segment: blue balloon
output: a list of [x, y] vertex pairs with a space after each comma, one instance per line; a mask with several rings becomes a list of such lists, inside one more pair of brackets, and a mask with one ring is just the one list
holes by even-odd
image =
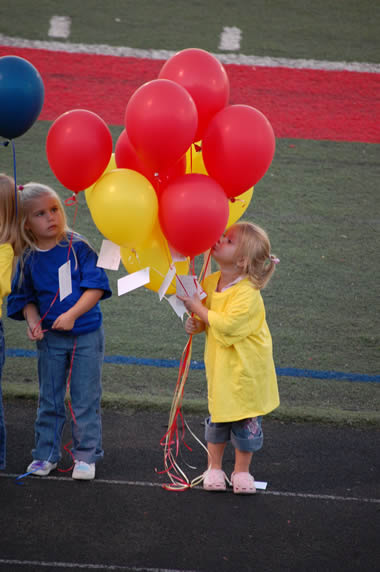
[[12, 139], [25, 133], [34, 123], [37, 119], [41, 111], [44, 100], [44, 85], [41, 77], [37, 69], [28, 61], [23, 58], [15, 56], [5, 56], [0, 58], [0, 136], [7, 139]]

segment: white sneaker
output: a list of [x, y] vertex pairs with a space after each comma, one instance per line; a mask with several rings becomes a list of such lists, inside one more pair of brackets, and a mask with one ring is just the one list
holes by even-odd
[[57, 463], [52, 463], [48, 461], [38, 460], [34, 460], [33, 462], [29, 464], [27, 468], [27, 472], [37, 476], [45, 476], [49, 475], [49, 473], [57, 467]]
[[72, 479], [85, 480], [91, 480], [95, 478], [95, 463], [89, 464], [83, 461], [75, 460], [75, 464], [72, 475]]

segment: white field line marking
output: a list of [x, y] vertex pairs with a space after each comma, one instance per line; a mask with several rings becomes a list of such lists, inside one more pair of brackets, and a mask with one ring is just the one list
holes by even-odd
[[105, 570], [110, 571], [115, 570], [119, 570], [135, 572], [195, 572], [197, 571], [167, 569], [159, 568], [137, 567], [131, 566], [99, 564], [67, 562], [53, 562], [30, 560], [24, 560], [6, 559], [0, 558], [0, 564], [6, 564], [16, 566], [48, 567], [52, 570], [58, 568], [69, 568], [95, 570]]
[[[350, 497], [313, 493], [304, 493], [280, 491], [272, 491], [268, 489], [259, 493], [259, 494], [276, 496], [288, 497], [305, 498], [317, 500], [329, 500], [347, 502], [358, 502], [376, 504], [380, 504], [380, 499], [363, 497]], [[163, 484], [141, 481], [137, 481], [102, 479], [97, 478], [91, 482], [92, 486], [99, 484], [128, 486], [149, 487], [147, 488], [157, 487], [162, 488]], [[35, 480], [42, 479], [43, 481], [50, 480], [58, 482], [63, 481], [73, 482], [73, 479], [69, 477], [59, 477], [55, 476], [37, 477], [30, 476], [26, 477]], [[19, 474], [0, 473], [0, 477], [15, 479], [20, 476]], [[195, 489], [203, 489], [199, 485], [192, 488]]]
[[48, 33], [49, 36], [55, 38], [67, 38], [70, 36], [71, 26], [71, 18], [67, 16], [60, 16], [54, 15], [50, 20], [50, 25]]
[[220, 41], [218, 49], [226, 51], [236, 51], [236, 52], [240, 50], [240, 46], [242, 34], [241, 29], [236, 27], [224, 27], [220, 37]]
[[[175, 51], [149, 49], [151, 50], [136, 49], [128, 47], [118, 47], [101, 44], [84, 44], [66, 43], [51, 41], [28, 40], [21, 38], [7, 36], [0, 34], [0, 46], [41, 49], [51, 51], [60, 51], [68, 53], [80, 53], [149, 59], [156, 60], [167, 60], [176, 53]], [[279, 67], [287, 67], [295, 69], [308, 69], [332, 71], [348, 71], [374, 73], [380, 73], [380, 64], [360, 62], [339, 62], [319, 60], [305, 59], [269, 58], [271, 57], [250, 56], [239, 54], [212, 54], [221, 62], [227, 64], [233, 64], [250, 66]]]

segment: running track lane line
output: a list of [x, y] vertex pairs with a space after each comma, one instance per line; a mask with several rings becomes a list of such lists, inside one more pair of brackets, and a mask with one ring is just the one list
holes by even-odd
[[[301, 498], [315, 500], [321, 500], [343, 502], [354, 502], [376, 504], [380, 504], [380, 499], [364, 497], [348, 497], [336, 495], [332, 495], [313, 493], [303, 493], [284, 491], [272, 491], [267, 489], [263, 492], [258, 490], [256, 494], [295, 498]], [[138, 481], [99, 479], [97, 478], [91, 482], [90, 487], [99, 484], [142, 487], [149, 488], [155, 487], [162, 488], [164, 483], [157, 483]], [[72, 478], [68, 477], [63, 477], [47, 476], [40, 479], [45, 480], [51, 480], [57, 482], [63, 481], [66, 482], [73, 482]], [[15, 479], [21, 475], [7, 473], [0, 473], [0, 477], [12, 479]], [[192, 489], [204, 490], [199, 486], [197, 486]], [[31, 478], [36, 479], [36, 477], [32, 477]]]

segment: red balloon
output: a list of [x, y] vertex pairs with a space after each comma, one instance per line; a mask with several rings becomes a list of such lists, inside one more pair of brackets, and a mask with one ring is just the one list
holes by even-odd
[[158, 196], [170, 181], [177, 177], [185, 174], [186, 170], [186, 154], [184, 154], [178, 162], [168, 168], [157, 173], [141, 160], [131, 142], [125, 129], [121, 133], [117, 141], [115, 148], [115, 160], [118, 168], [125, 168], [134, 170], [140, 173], [150, 181], [155, 189]]
[[194, 138], [198, 122], [196, 106], [186, 89], [171, 80], [157, 79], [144, 84], [134, 92], [127, 105], [125, 115], [125, 125], [128, 136], [139, 157], [155, 172], [159, 172], [175, 164], [189, 148]]
[[106, 168], [111, 157], [113, 144], [111, 134], [105, 122], [96, 114], [86, 110], [78, 109], [66, 112], [56, 119], [50, 128], [47, 136], [46, 145], [47, 158], [51, 168], [58, 180], [67, 188], [75, 192], [83, 191], [97, 181]]
[[238, 196], [253, 186], [264, 176], [272, 161], [275, 150], [275, 136], [271, 125], [265, 115], [255, 108], [245, 105], [230, 105], [219, 112], [211, 121], [202, 142], [202, 153], [205, 166], [208, 174], [221, 184], [228, 197]]
[[183, 86], [191, 95], [197, 108], [198, 114], [198, 128], [193, 141], [198, 141], [202, 139], [204, 133], [210, 121], [214, 115], [228, 104], [230, 89], [229, 79], [223, 66], [217, 58], [208, 52], [200, 49], [190, 48], [177, 53], [168, 60], [163, 66], [159, 74], [159, 78], [163, 78], [171, 80]]
[[221, 186], [211, 178], [202, 174], [186, 174], [169, 184], [163, 192], [159, 201], [159, 219], [162, 231], [170, 244], [179, 252], [185, 256], [193, 257], [207, 250], [218, 240], [224, 231], [228, 220], [229, 212], [228, 200]]

